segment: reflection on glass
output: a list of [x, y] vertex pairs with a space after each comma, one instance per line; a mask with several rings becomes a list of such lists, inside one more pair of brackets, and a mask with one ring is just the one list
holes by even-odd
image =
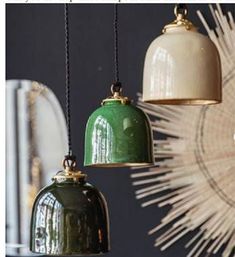
[[[156, 89], [156, 85], [159, 85], [159, 93], [158, 91], [159, 97], [165, 96], [170, 97], [173, 91], [172, 87], [174, 87], [174, 76], [173, 78], [174, 72], [174, 59], [169, 52], [169, 51], [161, 47], [158, 47], [154, 54], [152, 62], [153, 62], [153, 66], [157, 64], [157, 69], [155, 69], [150, 79], [151, 79], [150, 84], [151, 92], [154, 92]], [[161, 93], [164, 94], [164, 95], [161, 95]]]
[[94, 153], [97, 153], [93, 155], [92, 156], [92, 160], [94, 163], [99, 162], [97, 163], [109, 162], [111, 161], [110, 156], [113, 150], [112, 148], [113, 146], [113, 132], [112, 128], [105, 117], [101, 116], [98, 116], [94, 124], [94, 129], [92, 133], [92, 144], [94, 148]]

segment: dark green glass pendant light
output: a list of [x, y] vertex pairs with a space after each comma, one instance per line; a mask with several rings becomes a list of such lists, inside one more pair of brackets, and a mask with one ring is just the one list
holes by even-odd
[[102, 254], [109, 251], [109, 222], [107, 206], [105, 199], [101, 193], [92, 185], [86, 182], [86, 175], [76, 168], [76, 158], [72, 153], [71, 135], [70, 126], [70, 97], [69, 74], [69, 50], [68, 19], [68, 5], [65, 3], [65, 18], [66, 72], [66, 98], [67, 102], [66, 106], [68, 135], [68, 155], [65, 156], [63, 163], [63, 170], [58, 172], [53, 179], [53, 183], [40, 191], [35, 200], [33, 207], [31, 221], [30, 250], [34, 253], [48, 255], [77, 255], [81, 256]]
[[118, 53], [118, 4], [114, 4], [114, 44], [115, 82], [112, 84], [111, 89], [112, 96], [109, 97], [103, 100], [101, 107], [94, 111], [89, 118], [87, 123], [85, 137], [85, 153], [84, 164], [85, 166], [108, 167], [143, 166], [148, 166], [153, 164], [152, 139], [152, 133], [148, 117], [145, 114], [142, 110], [134, 106], [128, 98], [122, 95], [122, 86], [119, 80]]

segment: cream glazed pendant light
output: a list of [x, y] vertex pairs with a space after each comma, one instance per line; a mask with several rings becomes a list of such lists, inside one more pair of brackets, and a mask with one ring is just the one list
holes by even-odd
[[219, 54], [215, 45], [207, 36], [202, 35], [190, 21], [186, 19], [187, 13], [187, 8], [185, 4], [179, 4], [175, 6], [174, 11], [176, 18], [173, 22], [165, 26], [163, 30], [163, 34], [155, 39], [150, 45], [147, 51], [145, 59], [143, 79], [143, 101], [154, 104], [171, 104], [194, 105], [216, 104], [222, 102], [221, 69], [221, 64]]

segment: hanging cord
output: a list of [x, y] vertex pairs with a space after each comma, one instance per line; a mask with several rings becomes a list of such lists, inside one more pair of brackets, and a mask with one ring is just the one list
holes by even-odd
[[122, 88], [122, 86], [119, 80], [119, 59], [118, 38], [118, 4], [114, 4], [114, 16], [113, 23], [114, 41], [114, 68], [115, 82], [112, 84], [111, 89], [112, 93], [119, 92], [121, 92]]
[[185, 4], [176, 4], [174, 10], [174, 12], [175, 16], [181, 18], [181, 19], [186, 17], [188, 12], [187, 5]]
[[119, 82], [119, 62], [118, 53], [119, 55], [118, 48], [118, 4], [115, 4], [114, 7], [114, 19], [113, 23], [114, 35], [114, 57], [115, 73], [115, 82]]
[[[66, 91], [66, 120], [67, 124], [68, 144], [68, 156], [66, 157], [73, 157], [74, 159], [74, 156], [72, 156], [72, 150], [71, 131], [71, 108], [70, 89], [70, 76], [69, 57], [69, 29], [68, 10], [68, 4], [64, 4], [64, 22], [65, 28], [64, 26], [65, 36], [65, 71], [66, 75], [65, 79]], [[72, 158], [67, 158], [70, 159]]]

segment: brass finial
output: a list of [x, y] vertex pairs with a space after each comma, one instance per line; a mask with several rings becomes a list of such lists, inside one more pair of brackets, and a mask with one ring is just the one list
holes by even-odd
[[176, 19], [172, 22], [164, 27], [162, 31], [164, 34], [166, 31], [166, 29], [171, 28], [183, 26], [187, 30], [195, 29], [195, 26], [190, 21], [186, 19], [187, 13], [188, 15], [188, 10], [186, 4], [177, 4], [174, 9], [174, 13], [176, 17]]

